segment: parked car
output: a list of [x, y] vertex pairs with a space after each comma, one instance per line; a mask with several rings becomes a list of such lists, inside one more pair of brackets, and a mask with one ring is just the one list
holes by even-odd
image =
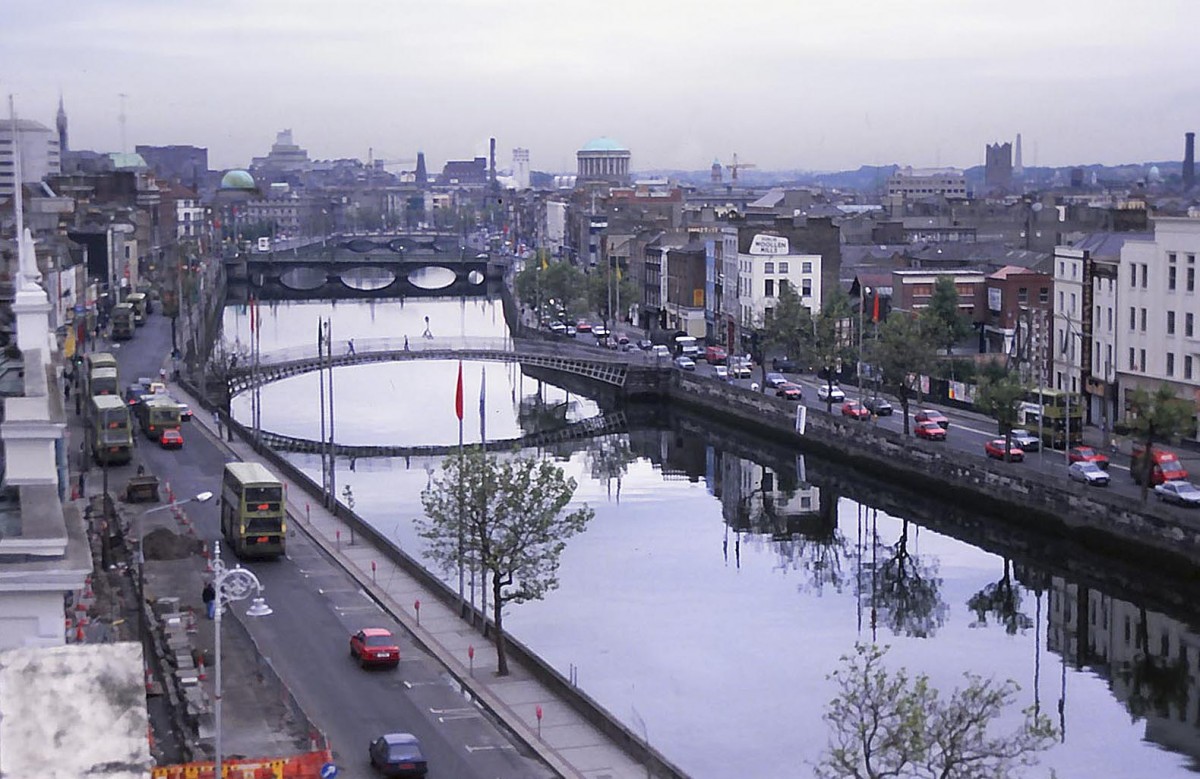
[[878, 396], [870, 397], [864, 399], [863, 404], [866, 409], [877, 416], [888, 416], [893, 414], [893, 406], [884, 398]]
[[776, 372], [770, 372], [766, 374], [765, 379], [766, 386], [772, 388], [778, 388], [790, 382], [786, 378], [782, 373]]
[[1094, 462], [1100, 467], [1106, 469], [1110, 466], [1108, 457], [1089, 446], [1076, 446], [1068, 450], [1068, 459], [1070, 463], [1081, 462]]
[[609, 334], [608, 328], [601, 324], [597, 324], [591, 328], [592, 335], [593, 335], [598, 339], [605, 339]]
[[723, 365], [716, 365], [713, 370], [716, 378], [723, 381], [729, 381], [731, 378], [730, 373], [727, 366]]
[[1109, 474], [1096, 463], [1088, 461], [1079, 461], [1071, 464], [1068, 468], [1068, 477], [1072, 480], [1095, 486], [1109, 486], [1110, 480]]
[[567, 325], [560, 321], [555, 321], [550, 323], [549, 328], [552, 333], [559, 335], [563, 335], [567, 334]]
[[696, 371], [696, 362], [686, 355], [681, 355], [674, 360], [675, 364], [679, 369], [689, 371]]
[[857, 420], [868, 420], [871, 416], [871, 412], [862, 404], [856, 401], [848, 401], [841, 406], [841, 415]]
[[1190, 482], [1179, 480], [1165, 482], [1155, 486], [1154, 490], [1159, 500], [1189, 507], [1200, 507], [1200, 488]]
[[641, 339], [636, 342], [637, 348], [643, 351], [650, 351], [654, 345], [651, 340], [645, 339]]
[[669, 358], [671, 355], [670, 349], [664, 345], [659, 344], [651, 346], [650, 353], [657, 358]]
[[410, 733], [392, 733], [380, 736], [369, 745], [369, 758], [372, 766], [384, 776], [391, 777], [424, 777], [427, 773], [427, 760], [424, 754], [419, 740]]
[[1010, 432], [1012, 441], [1026, 451], [1038, 451], [1040, 448], [1040, 441], [1037, 435], [1029, 431], [1021, 429], [1015, 429]]
[[372, 665], [395, 668], [398, 664], [400, 659], [400, 649], [395, 639], [389, 630], [382, 628], [363, 628], [350, 637], [350, 656], [354, 658], [365, 668]]
[[948, 429], [949, 421], [942, 413], [936, 410], [928, 409], [924, 409], [917, 412], [914, 416], [914, 420], [919, 423], [929, 421], [934, 422], [945, 429]]
[[803, 399], [802, 386], [788, 382], [776, 388], [776, 395], [781, 398], [798, 401]]
[[183, 436], [180, 431], [175, 428], [164, 429], [160, 434], [159, 441], [161, 448], [166, 449], [182, 449], [184, 442]]
[[[997, 459], [1005, 459], [1005, 452], [1006, 442], [1003, 438], [990, 440], [984, 444], [985, 454], [989, 457]], [[1007, 460], [1013, 462], [1023, 461], [1024, 457], [1024, 451], [1013, 443], [1009, 445]]]
[[914, 430], [916, 436], [926, 440], [945, 441], [947, 437], [947, 431], [935, 422], [929, 421], [916, 423]]
[[718, 365], [725, 364], [727, 360], [727, 353], [724, 347], [712, 345], [706, 347], [704, 354], [706, 360], [709, 364]]
[[797, 364], [789, 357], [784, 356], [772, 358], [772, 370], [778, 372], [798, 372]]
[[818, 400], [824, 401], [841, 402], [845, 401], [845, 393], [836, 384], [830, 385], [826, 383], [818, 386], [817, 393]]
[[751, 378], [752, 374], [751, 364], [743, 359], [730, 359], [729, 361], [729, 369], [734, 378]]

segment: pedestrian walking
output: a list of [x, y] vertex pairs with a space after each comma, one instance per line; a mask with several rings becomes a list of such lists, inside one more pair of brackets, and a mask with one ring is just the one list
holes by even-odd
[[205, 606], [207, 618], [211, 620], [215, 618], [216, 598], [216, 591], [213, 583], [210, 581], [205, 584], [202, 593], [202, 600]]
[[407, 335], [405, 335], [404, 338], [404, 351], [409, 351], [409, 340]]
[[353, 339], [348, 339], [348, 355], [355, 355], [355, 348]]
[[80, 498], [84, 497], [85, 491], [85, 473], [81, 470], [78, 475], [78, 494]]
[[71, 388], [71, 384], [67, 381], [64, 385], [64, 400], [69, 402], [70, 398]]
[[425, 329], [423, 333], [423, 337], [429, 339], [433, 338], [430, 326], [430, 320], [429, 316], [424, 316], [425, 324]]

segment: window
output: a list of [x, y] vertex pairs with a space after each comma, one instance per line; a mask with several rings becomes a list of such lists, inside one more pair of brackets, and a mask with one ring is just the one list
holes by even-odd
[[1195, 267], [1188, 267], [1186, 271], [1186, 277], [1185, 288], [1187, 292], [1195, 292]]
[[764, 272], [770, 274], [775, 272], [775, 262], [765, 262], [764, 265]]
[[1148, 287], [1148, 265], [1144, 263], [1140, 265], [1141, 269], [1141, 286], [1143, 289]]
[[812, 287], [812, 281], [809, 279], [802, 279], [801, 297], [808, 297], [812, 296], [813, 292]]
[[1058, 293], [1058, 308], [1060, 311], [1064, 309], [1064, 294], [1061, 290]]
[[1166, 375], [1169, 377], [1174, 377], [1175, 357], [1174, 353], [1168, 352], [1166, 355]]
[[1172, 265], [1168, 269], [1168, 290], [1173, 292], [1176, 288], [1176, 267]]
[[1113, 328], [1113, 308], [1106, 308], [1106, 326], [1108, 332], [1112, 332]]
[[779, 273], [784, 274], [789, 273], [789, 263], [786, 261], [780, 261], [778, 265], [778, 269]]
[[1191, 338], [1194, 334], [1194, 314], [1190, 312], [1185, 313], [1184, 336]]
[[1076, 311], [1076, 293], [1071, 293], [1069, 298], [1070, 304], [1068, 311], [1069, 314], [1073, 316]]
[[1144, 373], [1146, 370], [1146, 349], [1139, 349], [1139, 371]]
[[1024, 287], [1019, 287], [1017, 293], [1017, 299], [1019, 304], [1026, 304], [1028, 301], [1028, 288]]
[[1049, 287], [1042, 287], [1039, 291], [1039, 303], [1044, 304], [1048, 304], [1050, 299]]
[[1193, 358], [1189, 355], [1185, 355], [1183, 368], [1184, 372], [1183, 378], [1190, 381], [1193, 377]]
[[1136, 264], [1130, 263], [1130, 274], [1131, 272], [1130, 281], [1130, 287], [1132, 288], [1136, 287], [1137, 269]]
[[1175, 335], [1175, 311], [1167, 311], [1167, 335]]
[[1060, 260], [1059, 267], [1059, 277], [1065, 278], [1066, 274], [1065, 273], [1065, 262]]
[[1131, 347], [1128, 353], [1129, 357], [1128, 364], [1128, 369], [1131, 371], [1136, 369], [1135, 356], [1135, 349]]
[[1130, 307], [1129, 328], [1131, 330], [1136, 330], [1136, 307]]
[[765, 280], [765, 285], [764, 294], [768, 297], [775, 297], [775, 281], [770, 279]]
[[1140, 308], [1140, 329], [1142, 333], [1146, 332], [1147, 328], [1147, 308]]
[[813, 272], [813, 263], [810, 261], [802, 262], [802, 272], [809, 273]]

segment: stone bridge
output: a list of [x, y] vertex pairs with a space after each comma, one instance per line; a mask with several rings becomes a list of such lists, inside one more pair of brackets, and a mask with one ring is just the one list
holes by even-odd
[[320, 355], [315, 344], [260, 353], [256, 364], [240, 360], [227, 372], [227, 385], [231, 396], [286, 378], [314, 371], [324, 367], [339, 367], [371, 363], [416, 360], [453, 360], [513, 362], [575, 375], [619, 389], [624, 388], [631, 369], [644, 371], [671, 368], [670, 360], [655, 357], [640, 351], [626, 352], [572, 345], [564, 341], [544, 341], [458, 337], [414, 338], [389, 338], [353, 339], [354, 349], [350, 349], [350, 341], [334, 341], [328, 354]]

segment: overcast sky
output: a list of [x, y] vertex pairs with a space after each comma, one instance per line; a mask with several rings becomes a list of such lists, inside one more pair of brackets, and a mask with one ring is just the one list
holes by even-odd
[[763, 168], [826, 170], [877, 164], [972, 166], [983, 162], [985, 144], [1023, 134], [1024, 164], [1060, 165], [1182, 159], [1184, 131], [1200, 129], [1200, 92], [1193, 42], [1200, 20], [1200, 0], [1000, 0], [759, 0], [751, 4], [720, 0], [184, 0], [4, 0], [0, 7], [0, 95], [15, 94], [19, 115], [52, 126], [60, 91], [67, 107], [71, 147], [117, 152], [123, 144], [119, 116], [125, 93], [126, 143], [205, 145], [213, 168], [240, 166], [267, 152], [278, 131], [288, 127], [313, 158], [357, 157], [410, 158], [423, 149], [433, 171], [445, 161], [486, 154], [488, 137], [496, 137], [498, 165], [507, 167], [513, 147], [527, 147], [535, 170], [574, 172], [574, 151], [595, 136], [614, 137], [632, 151], [634, 168], [703, 169], [734, 154]]

